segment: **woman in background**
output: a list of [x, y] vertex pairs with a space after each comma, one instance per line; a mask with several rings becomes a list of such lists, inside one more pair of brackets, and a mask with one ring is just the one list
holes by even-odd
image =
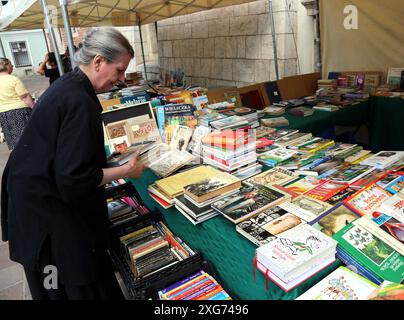
[[[60, 75], [57, 64], [55, 54], [52, 52], [50, 52], [45, 55], [45, 60], [39, 66], [37, 73], [41, 75], [44, 75], [49, 78], [49, 85], [50, 85], [56, 80], [60, 77]], [[49, 67], [48, 69], [47, 65], [48, 63]]]
[[0, 124], [9, 150], [13, 150], [17, 143], [30, 117], [34, 103], [30, 94], [24, 85], [18, 77], [11, 75], [13, 68], [12, 63], [6, 58], [0, 58]]

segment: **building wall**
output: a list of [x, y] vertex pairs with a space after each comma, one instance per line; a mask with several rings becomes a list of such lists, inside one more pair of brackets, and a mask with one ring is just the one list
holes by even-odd
[[[269, 1], [263, 0], [245, 4], [210, 10], [163, 20], [158, 22], [158, 51], [160, 68], [170, 71], [180, 68], [185, 72], [188, 84], [196, 84], [209, 87], [222, 86], [243, 86], [254, 83], [276, 79], [272, 36], [269, 15]], [[298, 0], [274, 0], [273, 5], [279, 69], [279, 77], [297, 74], [296, 25]]]
[[14, 68], [14, 74], [20, 77], [35, 73], [39, 63], [43, 61], [44, 56], [47, 52], [47, 48], [43, 32], [40, 28], [39, 30], [16, 31], [2, 32], [0, 34], [0, 38], [5, 52], [4, 53], [5, 56], [12, 61], [13, 65], [15, 65], [13, 54], [11, 53], [10, 42], [21, 41], [26, 41], [27, 43], [28, 52], [32, 65], [33, 66], [28, 67]]

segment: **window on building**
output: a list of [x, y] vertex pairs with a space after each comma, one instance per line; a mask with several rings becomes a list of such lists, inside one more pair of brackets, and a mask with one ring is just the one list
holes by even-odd
[[23, 67], [32, 66], [32, 63], [28, 52], [27, 45], [26, 41], [20, 41], [16, 42], [10, 42], [11, 51], [13, 55], [15, 64], [15, 67]]

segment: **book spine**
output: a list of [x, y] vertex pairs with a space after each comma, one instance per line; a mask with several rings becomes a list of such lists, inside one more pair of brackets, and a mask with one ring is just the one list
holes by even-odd
[[206, 300], [215, 295], [223, 290], [223, 289], [216, 281], [215, 283], [211, 288], [192, 299], [193, 300]]
[[301, 170], [302, 171], [309, 171], [313, 169], [319, 165], [323, 163], [332, 159], [332, 156], [326, 156], [326, 157], [316, 160], [310, 164], [302, 167]]
[[182, 295], [186, 292], [197, 286], [199, 286], [203, 283], [210, 280], [210, 276], [206, 273], [201, 276], [194, 279], [186, 283], [182, 286], [172, 291], [167, 293], [166, 296], [168, 299], [172, 300], [176, 297]]
[[196, 273], [189, 276], [184, 279], [173, 284], [161, 290], [160, 289], [161, 294], [166, 294], [171, 291], [183, 285], [192, 280], [205, 274], [205, 271], [201, 270]]
[[208, 300], [231, 300], [231, 298], [228, 294], [228, 293], [223, 290], [221, 291], [207, 299]]
[[212, 279], [210, 277], [210, 279], [206, 281], [201, 285], [195, 287], [191, 290], [178, 299], [173, 299], [176, 300], [194, 300], [203, 295], [207, 292], [211, 291], [212, 289], [217, 287], [217, 283]]

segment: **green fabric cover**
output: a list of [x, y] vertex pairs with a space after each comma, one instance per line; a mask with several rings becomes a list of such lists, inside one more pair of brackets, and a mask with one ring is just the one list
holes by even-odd
[[404, 135], [403, 131], [404, 117], [404, 99], [398, 98], [380, 97], [376, 96], [371, 98], [370, 117], [370, 144], [372, 152], [377, 152], [383, 150], [389, 150], [404, 151]]
[[[289, 124], [288, 128], [297, 129], [303, 132], [308, 132], [314, 135], [319, 134], [336, 125], [345, 126], [352, 126], [368, 122], [368, 112], [370, 104], [368, 100], [354, 105], [346, 107], [335, 112], [330, 112], [318, 110], [315, 110], [313, 115], [305, 117], [292, 115], [288, 113], [289, 107], [282, 116], [289, 120]], [[266, 116], [266, 118], [272, 118], [275, 116]]]
[[289, 292], [285, 292], [275, 284], [269, 280], [268, 283], [268, 291], [266, 288], [264, 275], [259, 271], [255, 269], [256, 279], [254, 282], [253, 271], [253, 259], [255, 252], [256, 246], [235, 230], [235, 225], [220, 215], [195, 226], [173, 207], [165, 210], [156, 203], [150, 196], [146, 187], [158, 179], [148, 168], [140, 179], [131, 180], [134, 184], [142, 199], [150, 209], [154, 208], [158, 209], [162, 212], [168, 227], [178, 236], [194, 249], [200, 251], [204, 258], [212, 262], [224, 286], [234, 298], [246, 300], [293, 300], [342, 264], [338, 261], [331, 265]]

